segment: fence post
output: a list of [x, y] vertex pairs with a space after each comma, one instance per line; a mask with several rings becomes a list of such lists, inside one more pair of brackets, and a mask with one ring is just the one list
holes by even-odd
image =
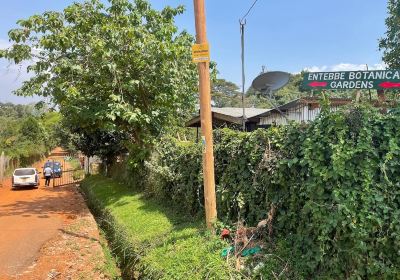
[[1, 154], [0, 159], [0, 184], [2, 187], [2, 182], [4, 178], [5, 168], [5, 157], [4, 150]]

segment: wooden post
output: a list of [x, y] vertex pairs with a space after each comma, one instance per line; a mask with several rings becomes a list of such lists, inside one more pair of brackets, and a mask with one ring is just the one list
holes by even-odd
[[[200, 104], [200, 112], [202, 133], [203, 155], [203, 165], [204, 187], [206, 222], [208, 228], [211, 229], [217, 217], [216, 204], [214, 166], [213, 145], [212, 124], [210, 84], [209, 62], [198, 62], [199, 82]], [[203, 44], [207, 43], [206, 27], [205, 6], [204, 0], [194, 0], [194, 5], [195, 19], [197, 44]]]
[[4, 175], [6, 167], [5, 160], [5, 156], [4, 152], [2, 152], [0, 158], [0, 187], [2, 184], [2, 182], [4, 178]]

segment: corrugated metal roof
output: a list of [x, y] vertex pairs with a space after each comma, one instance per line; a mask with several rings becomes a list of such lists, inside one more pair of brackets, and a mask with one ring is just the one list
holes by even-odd
[[[233, 107], [226, 107], [220, 108], [212, 107], [212, 112], [234, 117], [238, 118], [242, 118], [243, 112], [243, 108]], [[265, 113], [273, 109], [269, 109], [249, 108], [245, 108], [245, 114], [247, 118], [251, 118], [258, 115]]]
[[[213, 122], [218, 120], [223, 122], [235, 124], [241, 124], [242, 122], [243, 108], [237, 107], [228, 107], [220, 108], [212, 107]], [[273, 109], [245, 108], [245, 115], [248, 120], [262, 114], [266, 113]], [[197, 115], [184, 124], [189, 127], [196, 127], [200, 126], [200, 117], [201, 116]]]

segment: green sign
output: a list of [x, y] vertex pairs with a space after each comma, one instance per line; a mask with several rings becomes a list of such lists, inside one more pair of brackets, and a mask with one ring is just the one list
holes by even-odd
[[329, 89], [327, 90], [367, 89], [396, 89], [400, 88], [400, 70], [376, 70], [374, 71], [352, 71], [330, 72], [317, 72], [304, 74], [303, 87], [304, 89], [317, 90], [322, 90]]

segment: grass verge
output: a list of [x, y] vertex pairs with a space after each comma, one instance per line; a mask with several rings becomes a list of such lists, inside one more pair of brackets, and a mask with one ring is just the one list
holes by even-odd
[[89, 205], [106, 234], [113, 252], [117, 257], [124, 278], [129, 279], [228, 279], [237, 278], [224, 259], [220, 257], [220, 252], [227, 245], [210, 234], [205, 229], [201, 221], [195, 220], [178, 213], [159, 201], [144, 198], [141, 193], [134, 192], [121, 183], [101, 176], [92, 176], [87, 178], [82, 182], [81, 187], [85, 194]]
[[108, 245], [108, 243], [106, 239], [106, 235], [104, 231], [100, 229], [100, 242], [105, 258], [106, 261], [101, 269], [104, 274], [107, 275], [108, 279], [118, 280], [122, 279], [121, 277], [121, 273], [118, 267], [110, 249]]

